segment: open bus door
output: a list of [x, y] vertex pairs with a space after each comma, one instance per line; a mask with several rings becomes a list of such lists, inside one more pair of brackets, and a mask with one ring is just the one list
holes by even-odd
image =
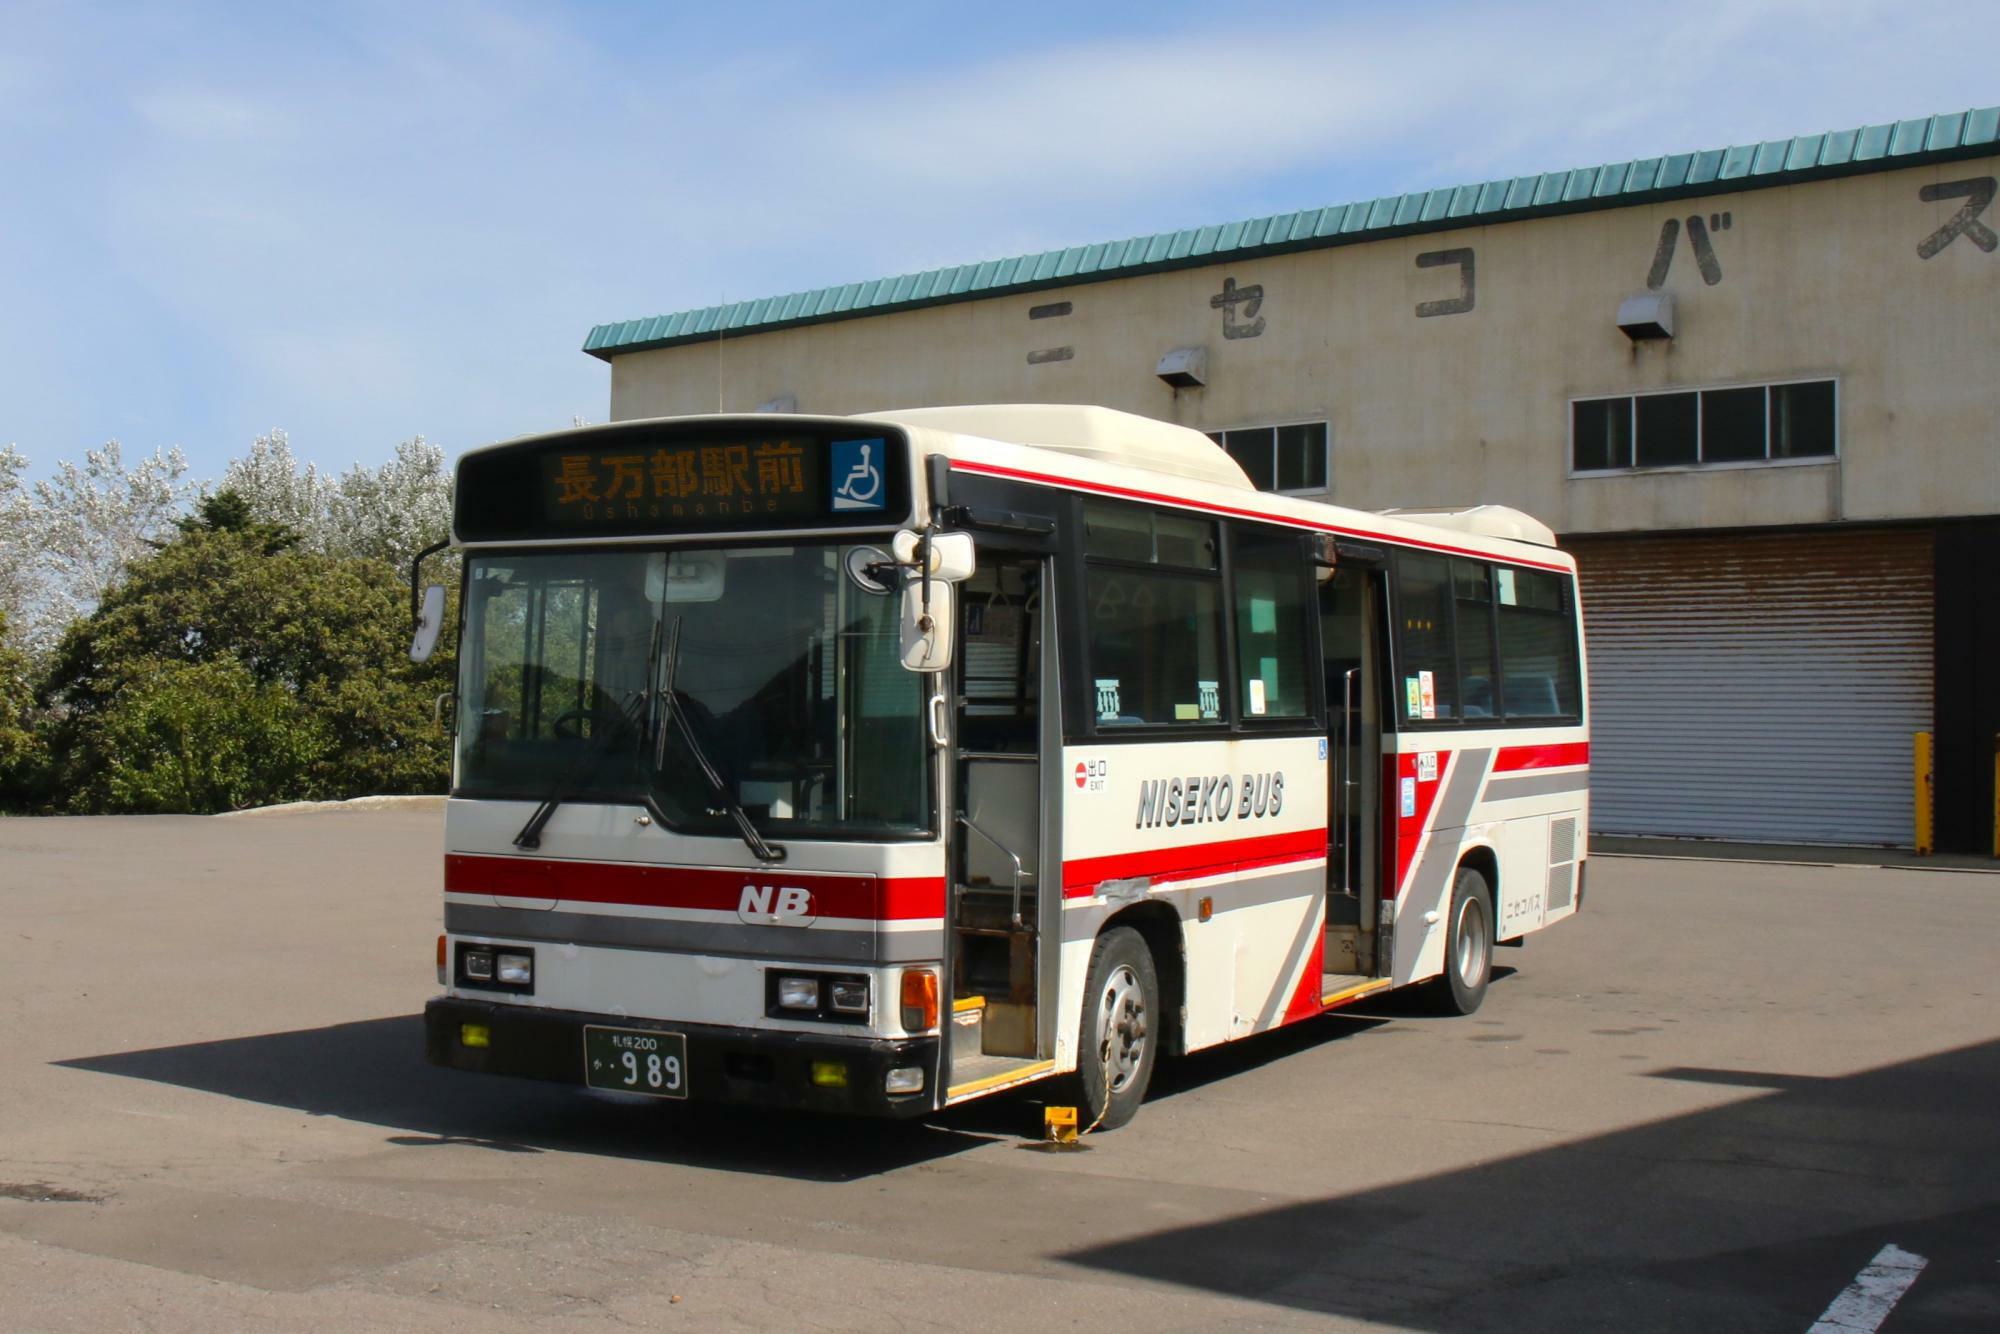
[[1376, 975], [1375, 931], [1380, 894], [1382, 679], [1385, 670], [1384, 565], [1381, 553], [1341, 543], [1334, 568], [1322, 570], [1319, 591], [1320, 629], [1329, 723], [1329, 779], [1327, 909], [1324, 949], [1324, 994], [1333, 994]]
[[1059, 935], [1044, 918], [1060, 911], [1060, 885], [1044, 885], [1043, 866], [1056, 866], [1053, 820], [1060, 808], [1045, 755], [1060, 755], [1060, 734], [1045, 735], [1058, 721], [1043, 703], [1054, 698], [1053, 638], [1048, 632], [1049, 558], [981, 538], [974, 575], [960, 585], [958, 654], [950, 675], [954, 709], [947, 941], [950, 1004], [946, 1091], [953, 1098], [1042, 1073], [1050, 1066], [1056, 951]]

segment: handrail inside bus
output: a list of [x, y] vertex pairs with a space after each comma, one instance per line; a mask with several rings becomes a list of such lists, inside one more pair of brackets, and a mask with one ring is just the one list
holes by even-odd
[[969, 830], [984, 839], [1012, 862], [1013, 870], [1012, 897], [1012, 925], [1016, 928], [1023, 926], [1021, 907], [1021, 895], [1024, 865], [1020, 857], [990, 833], [982, 828], [963, 813], [958, 813], [957, 820]]

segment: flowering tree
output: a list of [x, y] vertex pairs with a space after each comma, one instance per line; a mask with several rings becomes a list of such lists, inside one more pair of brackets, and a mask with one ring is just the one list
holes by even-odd
[[242, 496], [256, 521], [285, 527], [298, 535], [303, 550], [336, 557], [378, 559], [401, 569], [421, 550], [448, 535], [451, 509], [451, 475], [442, 449], [418, 436], [397, 445], [392, 458], [373, 470], [357, 464], [337, 478], [328, 478], [296, 458], [282, 429], [254, 441], [249, 454], [229, 464], [219, 485]]
[[372, 471], [356, 465], [338, 479], [329, 512], [328, 554], [382, 560], [403, 570], [420, 550], [449, 536], [452, 499], [452, 478], [442, 449], [418, 436], [398, 444], [391, 459]]
[[287, 528], [310, 550], [323, 550], [326, 544], [327, 516], [334, 486], [310, 463], [301, 464], [290, 449], [287, 431], [276, 427], [267, 435], [255, 438], [247, 455], [229, 462], [217, 490], [233, 492], [244, 500], [257, 521]]
[[13, 444], [0, 449], [0, 623], [15, 622], [14, 630], [0, 636], [0, 649], [18, 630], [18, 622], [29, 601], [37, 573], [33, 529], [33, 509], [22, 478], [28, 462]]
[[173, 535], [176, 523], [197, 488], [186, 478], [187, 462], [179, 449], [156, 451], [127, 467], [119, 442], [113, 439], [97, 450], [87, 451], [83, 466], [64, 460], [52, 478], [34, 483], [24, 528], [32, 545], [30, 574], [21, 600], [22, 630], [30, 649], [45, 650], [68, 624], [98, 605], [127, 567]]

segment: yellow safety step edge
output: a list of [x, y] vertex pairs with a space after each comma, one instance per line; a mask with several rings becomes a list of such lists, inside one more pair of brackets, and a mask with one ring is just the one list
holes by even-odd
[[1001, 1072], [959, 1085], [948, 1087], [947, 1094], [948, 1101], [1018, 1082], [1024, 1082], [1055, 1070], [1054, 1060], [1045, 1060], [1011, 1070]]
[[1368, 981], [1333, 992], [1322, 994], [1322, 1006], [1324, 1007], [1351, 1000], [1388, 988], [1391, 984], [1391, 979], [1382, 978]]

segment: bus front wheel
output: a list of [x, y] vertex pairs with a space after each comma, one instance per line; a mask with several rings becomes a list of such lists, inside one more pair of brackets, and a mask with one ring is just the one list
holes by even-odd
[[1122, 1127], [1137, 1113], [1149, 1083], [1158, 1048], [1159, 982], [1150, 950], [1139, 933], [1125, 926], [1105, 931], [1095, 943], [1088, 972], [1080, 1033], [1078, 1074], [1084, 1125], [1106, 1130]]
[[1445, 947], [1444, 975], [1434, 987], [1433, 997], [1440, 1012], [1450, 1015], [1470, 1015], [1480, 1008], [1490, 979], [1494, 942], [1491, 892], [1484, 875], [1474, 867], [1462, 866], [1455, 876]]

